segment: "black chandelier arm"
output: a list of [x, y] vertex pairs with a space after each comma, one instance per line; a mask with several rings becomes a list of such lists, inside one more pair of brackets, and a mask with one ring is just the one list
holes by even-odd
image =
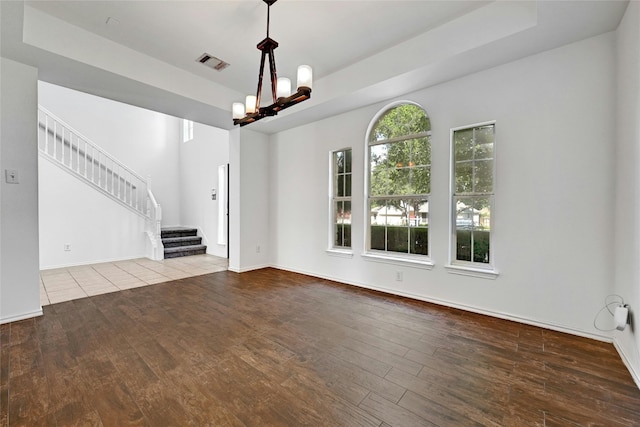
[[270, 74], [271, 81], [271, 85], [272, 97], [274, 104], [277, 100], [276, 96], [277, 80], [277, 74], [273, 48], [268, 51], [269, 58]]
[[300, 87], [297, 92], [288, 97], [280, 98], [272, 104], [266, 107], [261, 107], [255, 113], [251, 113], [242, 118], [233, 120], [234, 125], [240, 125], [241, 127], [255, 122], [265, 117], [275, 116], [279, 112], [290, 107], [311, 98], [311, 88], [305, 87]]

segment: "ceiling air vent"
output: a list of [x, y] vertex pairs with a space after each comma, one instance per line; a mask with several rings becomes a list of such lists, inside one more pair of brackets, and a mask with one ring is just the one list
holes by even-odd
[[217, 71], [221, 71], [229, 66], [230, 64], [226, 62], [207, 53], [203, 53], [201, 56], [196, 59], [196, 61], [204, 65]]

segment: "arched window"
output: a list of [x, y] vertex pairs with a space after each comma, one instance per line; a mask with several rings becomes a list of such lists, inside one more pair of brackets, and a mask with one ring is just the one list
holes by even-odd
[[368, 227], [366, 248], [370, 252], [398, 256], [429, 256], [428, 228], [429, 224], [429, 204], [431, 169], [431, 129], [429, 117], [421, 107], [412, 103], [395, 104], [378, 114], [371, 126], [367, 138], [368, 160], [367, 206]]

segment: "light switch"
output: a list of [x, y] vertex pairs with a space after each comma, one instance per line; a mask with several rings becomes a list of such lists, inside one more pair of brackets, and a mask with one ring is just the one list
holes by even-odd
[[16, 170], [5, 169], [5, 177], [6, 183], [11, 184], [19, 184], [19, 180], [18, 171]]

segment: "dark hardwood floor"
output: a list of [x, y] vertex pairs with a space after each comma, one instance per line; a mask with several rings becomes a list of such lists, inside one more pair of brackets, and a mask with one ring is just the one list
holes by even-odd
[[640, 393], [612, 345], [511, 322], [365, 290], [292, 273], [269, 269], [241, 274], [222, 272], [47, 306], [42, 317], [0, 326], [0, 423], [4, 426], [138, 425], [153, 426], [537, 426], [640, 426]]

